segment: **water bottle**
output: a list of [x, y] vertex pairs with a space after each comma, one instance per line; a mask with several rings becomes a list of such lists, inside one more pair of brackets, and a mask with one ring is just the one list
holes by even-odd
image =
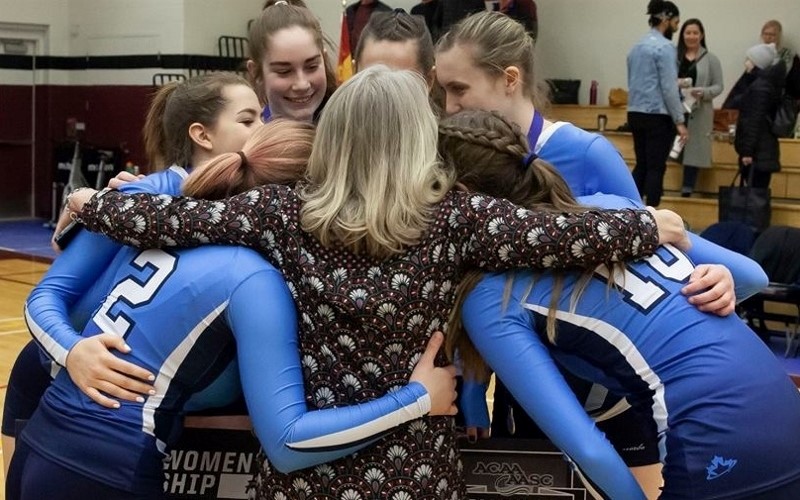
[[674, 140], [673, 145], [669, 154], [669, 158], [675, 161], [678, 161], [684, 146], [683, 142], [680, 135], [676, 135]]
[[606, 130], [607, 120], [607, 116], [604, 114], [599, 114], [597, 117], [597, 127], [598, 131], [603, 132]]
[[597, 103], [598, 82], [594, 80], [591, 81], [589, 100], [589, 104], [592, 105], [596, 105]]

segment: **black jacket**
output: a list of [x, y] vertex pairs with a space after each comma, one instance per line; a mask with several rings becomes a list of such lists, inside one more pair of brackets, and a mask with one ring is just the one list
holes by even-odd
[[480, 11], [485, 10], [485, 4], [483, 0], [439, 0], [436, 12], [434, 16], [434, 23], [438, 37], [447, 32], [453, 24], [470, 15]]
[[752, 157], [754, 168], [762, 172], [776, 172], [780, 170], [778, 138], [772, 133], [772, 123], [782, 94], [786, 73], [783, 61], [763, 70], [756, 68], [750, 73], [743, 74], [722, 107], [739, 109], [734, 145], [739, 157]]
[[[361, 0], [360, 0], [346, 7], [346, 19], [348, 26], [348, 31], [350, 36], [351, 50], [355, 50], [356, 41], [353, 40], [352, 36], [354, 27], [356, 10], [361, 4]], [[390, 12], [394, 9], [380, 1], [376, 1], [374, 4], [373, 13], [380, 12]]]
[[410, 13], [413, 15], [419, 15], [424, 17], [426, 24], [431, 35], [435, 41], [438, 37], [438, 29], [434, 23], [436, 12], [438, 8], [438, 0], [434, 0], [427, 3], [419, 3], [412, 7]]
[[786, 85], [785, 90], [787, 94], [791, 96], [796, 100], [800, 100], [800, 58], [796, 54], [792, 61], [792, 65], [786, 77]]

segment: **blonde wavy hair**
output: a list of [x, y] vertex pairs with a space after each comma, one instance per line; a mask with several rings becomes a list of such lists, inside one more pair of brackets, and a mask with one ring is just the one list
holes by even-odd
[[303, 230], [315, 235], [324, 246], [341, 245], [355, 253], [364, 253], [376, 258], [385, 258], [403, 252], [405, 248], [418, 242], [429, 224], [433, 207], [453, 185], [454, 174], [440, 165], [437, 154], [437, 122], [428, 100], [427, 87], [421, 75], [411, 71], [393, 71], [381, 64], [360, 72], [340, 87], [331, 97], [320, 120], [304, 183], [299, 192], [304, 204], [300, 214]]
[[274, 119], [256, 129], [239, 152], [224, 153], [197, 167], [182, 185], [182, 193], [195, 198], [220, 199], [234, 195], [263, 184], [293, 184], [303, 177], [312, 146], [314, 135], [314, 126], [308, 123], [283, 119]]

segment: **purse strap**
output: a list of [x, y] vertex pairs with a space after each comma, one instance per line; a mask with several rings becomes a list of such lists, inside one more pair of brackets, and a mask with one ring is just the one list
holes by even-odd
[[752, 182], [755, 168], [753, 164], [750, 165], [750, 167], [746, 183], [746, 185], [744, 176], [741, 176], [741, 172], [743, 165], [740, 164], [735, 176], [729, 186], [734, 187], [738, 178], [739, 180], [739, 187], [743, 187], [747, 186], [752, 187]]
[[708, 52], [707, 49], [706, 51], [702, 53], [699, 57], [692, 61], [692, 62], [687, 69], [687, 73], [689, 73], [695, 68], [697, 64]]

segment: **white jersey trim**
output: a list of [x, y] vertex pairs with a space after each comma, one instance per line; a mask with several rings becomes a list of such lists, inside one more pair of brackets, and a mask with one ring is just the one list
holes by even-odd
[[420, 418], [429, 412], [431, 407], [431, 401], [427, 392], [412, 403], [374, 420], [352, 428], [301, 441], [293, 442], [287, 441], [287, 447], [298, 450], [306, 450], [320, 448], [338, 447], [354, 443], [376, 435], [410, 421]]
[[[593, 332], [605, 340], [617, 349], [641, 380], [647, 383], [649, 388], [654, 391], [652, 407], [653, 415], [659, 433], [665, 432], [668, 428], [667, 423], [668, 413], [664, 396], [664, 385], [658, 376], [628, 337], [621, 331], [612, 325], [599, 319], [559, 310], [555, 312], [555, 319], [570, 323]], [[536, 304], [525, 303], [521, 305], [527, 309], [543, 315], [548, 315], [549, 307], [543, 307]]]

